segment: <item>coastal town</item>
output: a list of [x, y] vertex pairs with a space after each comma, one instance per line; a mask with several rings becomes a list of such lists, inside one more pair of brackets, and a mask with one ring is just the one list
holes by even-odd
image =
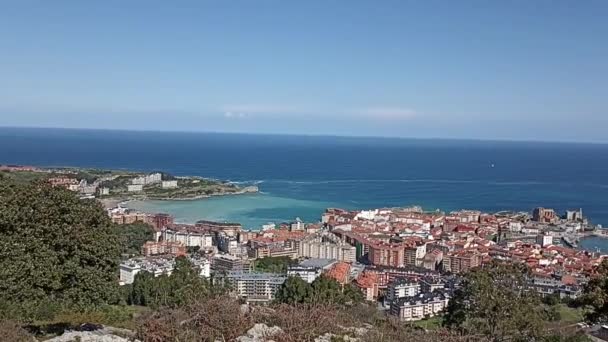
[[124, 201], [153, 199], [164, 200], [192, 200], [215, 196], [244, 194], [257, 192], [258, 188], [254, 186], [240, 187], [232, 183], [211, 179], [193, 176], [176, 176], [163, 172], [138, 172], [119, 170], [109, 170], [78, 168], [47, 168], [17, 165], [0, 165], [0, 171], [16, 182], [42, 181], [58, 187], [64, 187], [76, 193], [83, 199], [98, 199], [108, 207]]
[[[155, 238], [142, 246], [141, 255], [127, 259], [120, 265], [120, 285], [131, 284], [137, 273], [145, 271], [157, 276], [172, 273], [176, 257], [186, 256], [196, 265], [201, 277], [230, 283], [233, 295], [248, 303], [266, 304], [273, 301], [278, 290], [289, 277], [298, 277], [310, 283], [322, 275], [332, 278], [343, 286], [354, 285], [367, 301], [377, 303], [379, 309], [404, 321], [424, 320], [443, 313], [460, 282], [460, 274], [496, 260], [525, 264], [532, 270], [526, 281], [542, 296], [555, 296], [563, 300], [577, 298], [596, 268], [605, 257], [598, 252], [591, 252], [577, 249], [577, 239], [590, 234], [600, 234], [601, 227], [591, 225], [583, 215], [582, 209], [568, 210], [560, 216], [555, 210], [539, 207], [529, 212], [510, 212], [486, 213], [475, 210], [463, 210], [451, 212], [426, 212], [420, 207], [350, 210], [328, 208], [316, 222], [304, 222], [297, 218], [290, 222], [270, 223], [257, 230], [246, 230], [239, 223], [200, 221], [193, 224], [177, 224], [171, 215], [160, 213], [142, 213], [118, 206], [108, 209], [108, 214], [116, 224], [146, 223], [154, 227]], [[261, 271], [256, 265], [265, 260], [284, 262], [286, 266], [282, 272]]]
[[[160, 189], [176, 189], [189, 186], [183, 182], [207, 181], [197, 177], [176, 178], [161, 172], [116, 174], [112, 172], [69, 169], [42, 169], [19, 166], [1, 166], [0, 170], [13, 177], [44, 182], [54, 188], [64, 188], [76, 194], [82, 201], [99, 200], [115, 227], [144, 226], [152, 232], [134, 251], [124, 252], [116, 273], [121, 287], [136, 284], [139, 274], [149, 274], [153, 277], [170, 276], [177, 268], [179, 257], [189, 260], [197, 276], [213, 284], [227, 285], [230, 296], [250, 305], [271, 305], [290, 278], [312, 284], [322, 278], [332, 279], [344, 289], [355, 289], [363, 299], [384, 315], [403, 322], [425, 322], [440, 318], [462, 285], [465, 273], [496, 261], [525, 265], [530, 272], [524, 276], [528, 286], [544, 298], [555, 298], [562, 303], [575, 300], [582, 295], [585, 284], [591, 279], [606, 256], [597, 251], [589, 251], [578, 248], [579, 239], [589, 236], [608, 237], [600, 225], [593, 225], [579, 208], [559, 213], [552, 208], [537, 207], [528, 212], [503, 211], [490, 213], [470, 209], [446, 212], [438, 210], [428, 212], [418, 206], [355, 210], [328, 208], [316, 220], [309, 222], [296, 218], [289, 222], [268, 223], [256, 229], [247, 229], [237, 222], [218, 222], [202, 219], [191, 224], [179, 223], [169, 214], [136, 211], [123, 206], [130, 197], [109, 197], [117, 194], [150, 192]], [[220, 181], [208, 181], [215, 186], [228, 184]], [[240, 190], [229, 194], [253, 191], [234, 187]]]

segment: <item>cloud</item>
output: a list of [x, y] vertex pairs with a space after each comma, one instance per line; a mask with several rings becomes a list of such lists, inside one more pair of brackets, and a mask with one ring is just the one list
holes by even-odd
[[227, 105], [220, 108], [220, 110], [226, 114], [229, 113], [233, 114], [237, 113], [241, 113], [245, 115], [250, 114], [262, 114], [266, 115], [279, 114], [301, 114], [306, 112], [300, 107], [295, 106], [264, 104], [245, 104], [243, 105]]
[[224, 117], [227, 118], [231, 119], [232, 118], [244, 118], [248, 116], [247, 114], [240, 112], [242, 113], [239, 113], [231, 111], [227, 111], [225, 112], [224, 113]]
[[409, 119], [413, 118], [417, 115], [416, 111], [408, 108], [396, 107], [372, 107], [353, 111], [353, 114], [366, 117], [377, 119], [396, 120]]
[[256, 104], [248, 104], [246, 105], [228, 105], [218, 108], [224, 117], [232, 119], [237, 118], [262, 117], [271, 118], [284, 118], [288, 115], [294, 117], [301, 116], [327, 118], [333, 116], [337, 118], [342, 118], [384, 120], [404, 120], [413, 118], [417, 116], [417, 112], [409, 108], [394, 106], [383, 106], [356, 108], [322, 107], [296, 106], [284, 105], [276, 104], [272, 105], [266, 104], [262, 105]]

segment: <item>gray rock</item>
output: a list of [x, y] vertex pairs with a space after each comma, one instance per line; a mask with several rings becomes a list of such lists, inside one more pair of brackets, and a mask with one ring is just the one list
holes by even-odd
[[247, 331], [247, 335], [238, 337], [235, 341], [242, 342], [271, 342], [270, 337], [281, 333], [284, 331], [278, 326], [269, 327], [265, 324], [258, 323], [253, 327]]
[[341, 342], [342, 341], [347, 342], [356, 342], [360, 341], [360, 339], [346, 335], [341, 336], [329, 333], [327, 333], [323, 335], [318, 337], [313, 341], [318, 342], [331, 342], [333, 337], [334, 339], [339, 338]]
[[97, 331], [87, 331], [83, 332], [73, 331], [66, 332], [60, 336], [47, 340], [45, 342], [129, 342], [133, 341], [127, 338], [126, 338], [111, 334], [106, 331], [99, 330]]

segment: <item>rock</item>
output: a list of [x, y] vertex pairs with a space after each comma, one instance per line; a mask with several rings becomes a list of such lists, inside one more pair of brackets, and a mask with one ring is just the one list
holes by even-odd
[[336, 341], [336, 339], [339, 339], [339, 341], [350, 342], [355, 342], [360, 341], [360, 339], [346, 335], [341, 336], [329, 333], [327, 333], [323, 335], [318, 337], [313, 341], [318, 342], [329, 342]]
[[241, 314], [245, 315], [250, 313], [251, 311], [251, 309], [249, 305], [247, 304], [244, 304], [240, 305], [240, 310]]
[[45, 341], [48, 342], [72, 342], [76, 341], [81, 342], [141, 342], [138, 340], [133, 340], [134, 333], [130, 330], [98, 325], [87, 324], [85, 325], [81, 325], [78, 329], [81, 331], [66, 331], [61, 335]]
[[284, 331], [278, 326], [269, 327], [265, 324], [258, 323], [253, 327], [247, 331], [247, 335], [238, 337], [235, 341], [242, 342], [269, 342], [272, 340], [268, 338], [281, 333]]
[[130, 339], [111, 334], [101, 331], [70, 331], [65, 333], [59, 336], [45, 341], [48, 342], [72, 342], [76, 341], [83, 342], [130, 342]]

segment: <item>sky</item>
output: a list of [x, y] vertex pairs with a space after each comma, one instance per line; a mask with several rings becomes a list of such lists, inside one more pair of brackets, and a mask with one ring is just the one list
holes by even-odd
[[515, 0], [511, 1], [422, 1], [392, 0], [272, 1], [268, 0], [216, 1], [115, 1], [49, 1], [0, 1], [0, 126], [15, 126], [334, 135], [608, 142], [608, 1]]

